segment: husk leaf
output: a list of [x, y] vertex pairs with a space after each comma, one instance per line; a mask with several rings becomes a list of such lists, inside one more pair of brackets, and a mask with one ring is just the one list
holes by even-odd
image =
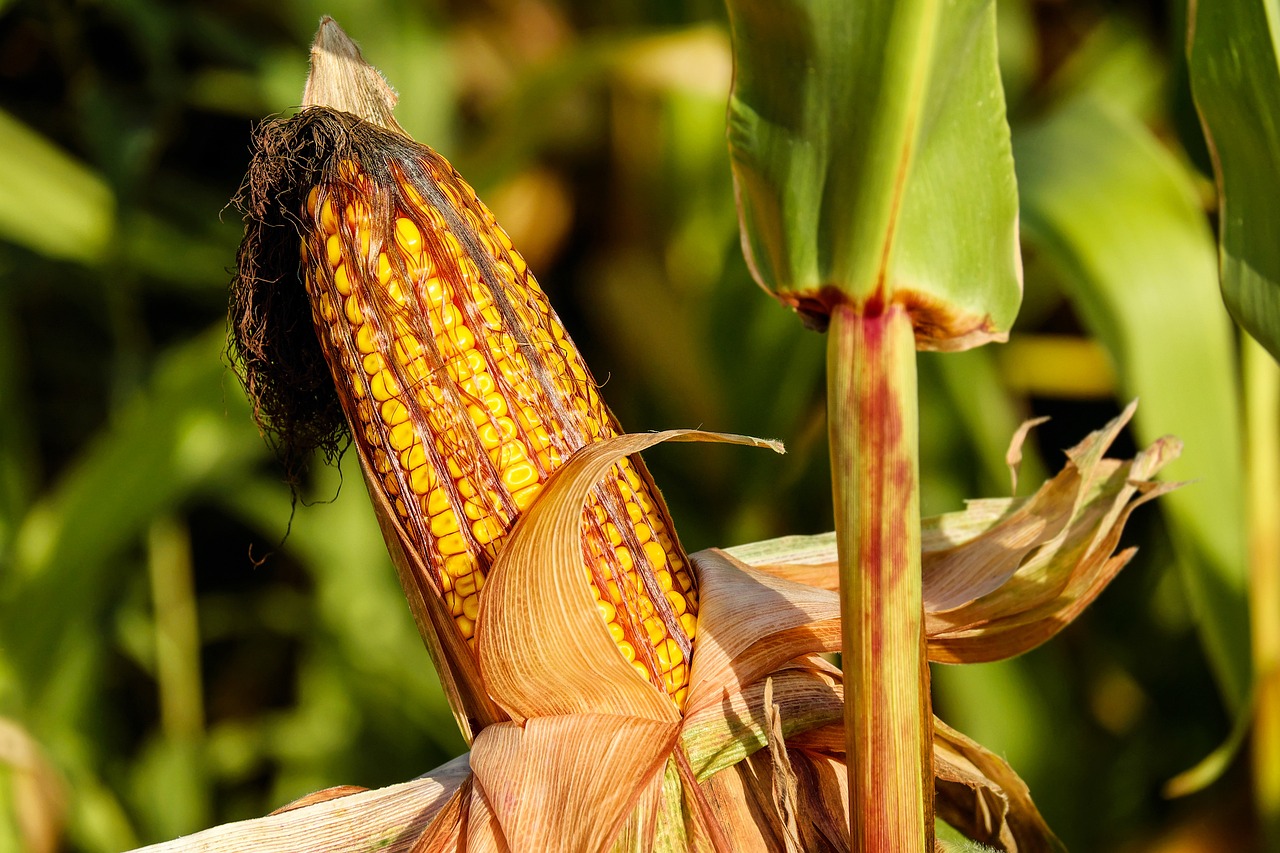
[[491, 726], [478, 735], [470, 760], [477, 784], [500, 826], [506, 842], [513, 850], [604, 850], [611, 844], [652, 778], [659, 773], [676, 741], [677, 723], [599, 713], [529, 719], [523, 726], [508, 722]]
[[499, 555], [481, 593], [475, 640], [482, 674], [490, 694], [517, 722], [535, 717], [583, 713], [617, 714], [671, 722], [679, 718], [675, 706], [663, 692], [640, 677], [620, 655], [601, 618], [583, 575], [580, 531], [581, 515], [592, 487], [620, 459], [664, 441], [705, 441], [767, 446], [777, 450], [781, 447], [758, 439], [685, 430], [623, 435], [582, 447], [549, 480], [536, 501], [520, 519]]

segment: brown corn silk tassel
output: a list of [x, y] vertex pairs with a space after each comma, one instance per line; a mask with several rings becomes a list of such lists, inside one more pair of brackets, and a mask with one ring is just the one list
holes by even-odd
[[[460, 637], [472, 642], [484, 580], [504, 539], [552, 474], [576, 449], [620, 432], [585, 364], [525, 263], [485, 206], [445, 160], [426, 146], [342, 112], [311, 106], [292, 118], [267, 122], [258, 132], [256, 153], [240, 199], [248, 223], [232, 300], [232, 336], [261, 425], [289, 453], [337, 449], [346, 423], [376, 502], [394, 509], [401, 547], [418, 556], [421, 594], [436, 596]], [[698, 603], [692, 574], [659, 493], [639, 458], [624, 460], [597, 486], [582, 518], [582, 558], [600, 613], [620, 652], [647, 679], [684, 704]]]

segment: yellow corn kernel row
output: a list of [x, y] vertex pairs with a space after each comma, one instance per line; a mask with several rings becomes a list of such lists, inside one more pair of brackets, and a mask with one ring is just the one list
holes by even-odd
[[[578, 353], [519, 254], [485, 208], [446, 162], [422, 159], [434, 186], [422, 184], [394, 167], [382, 191], [390, 194], [388, 222], [377, 221], [369, 176], [346, 160], [338, 180], [312, 189], [307, 204], [308, 229], [302, 252], [314, 318], [356, 436], [404, 526], [435, 573], [435, 583], [463, 636], [473, 638], [481, 587], [500, 543], [552, 473], [577, 447], [616, 434], [616, 427]], [[583, 517], [583, 562], [601, 614], [622, 655], [643, 675], [683, 704], [696, 622], [697, 598], [688, 562], [671, 532], [665, 508], [645, 472], [624, 459], [593, 495]]]

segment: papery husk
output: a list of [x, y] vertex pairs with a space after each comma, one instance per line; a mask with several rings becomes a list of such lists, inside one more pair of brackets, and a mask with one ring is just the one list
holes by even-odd
[[[1028, 499], [989, 499], [970, 501], [965, 510], [922, 521], [923, 592], [929, 660], [938, 663], [973, 663], [1005, 659], [1024, 653], [1050, 639], [1087, 607], [1135, 553], [1135, 548], [1114, 553], [1131, 511], [1180, 485], [1153, 482], [1151, 478], [1181, 451], [1181, 443], [1169, 436], [1158, 440], [1130, 461], [1107, 459], [1103, 455], [1133, 415], [1136, 404], [1131, 404], [1119, 416], [1068, 451], [1065, 468]], [[726, 551], [742, 556], [759, 572], [822, 589], [836, 589], [835, 536], [826, 534], [814, 537], [791, 537]], [[1018, 447], [1026, 433], [1021, 430], [1013, 443]]]
[[935, 803], [938, 816], [962, 831], [971, 839], [1017, 853], [1057, 853], [1066, 849], [1048, 827], [1031, 801], [1029, 789], [1003, 760], [936, 718], [934, 722]]
[[[843, 692], [839, 671], [815, 654], [839, 648], [839, 606], [834, 593], [773, 577], [712, 549], [691, 556], [703, 597], [688, 700], [683, 718], [657, 712], [643, 691], [661, 692], [627, 670], [615, 674], [631, 686], [603, 688], [591, 682], [616, 675], [602, 667], [618, 654], [606, 632], [593, 630], [598, 618], [574, 551], [581, 508], [595, 479], [605, 474], [617, 459], [664, 440], [704, 440], [709, 437], [688, 431], [613, 438], [580, 450], [552, 479], [508, 540], [485, 589], [476, 630], [485, 683], [511, 692], [500, 701], [525, 721], [495, 724], [478, 735], [472, 752], [473, 788], [469, 804], [481, 814], [443, 812], [440, 820], [458, 820], [502, 849], [539, 850], [552, 842], [566, 849], [670, 850], [848, 850], [847, 777], [844, 769]], [[1027, 797], [1000, 787], [1017, 775], [994, 756], [996, 771], [963, 776], [984, 796], [1010, 802], [1000, 825], [1014, 812], [1029, 827], [1044, 824]], [[738, 437], [713, 436], [711, 440], [760, 443]], [[584, 711], [598, 700], [610, 713]], [[943, 728], [946, 745], [958, 738]]]
[[678, 729], [673, 723], [611, 714], [577, 714], [528, 719], [523, 726], [512, 723], [495, 724], [481, 732], [473, 746], [471, 762], [476, 785], [484, 794], [511, 850], [603, 850], [614, 840], [651, 779], [661, 771], [675, 743]]
[[483, 677], [492, 696], [516, 721], [538, 716], [579, 713], [612, 713], [673, 722], [679, 716], [667, 695], [645, 680], [619, 655], [582, 577], [579, 524], [591, 487], [622, 458], [664, 441], [703, 441], [745, 444], [780, 449], [780, 445], [757, 439], [684, 430], [659, 433], [623, 435], [583, 447], [552, 475], [543, 491], [519, 521], [498, 555], [481, 594], [476, 634], [476, 645]]

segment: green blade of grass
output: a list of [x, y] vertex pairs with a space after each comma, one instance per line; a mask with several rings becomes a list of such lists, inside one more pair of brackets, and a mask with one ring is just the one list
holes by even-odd
[[1187, 594], [1199, 618], [1202, 639], [1228, 705], [1238, 709], [1247, 691], [1250, 673], [1241, 490], [1240, 408], [1231, 327], [1217, 294], [1213, 241], [1188, 175], [1139, 122], [1089, 98], [1079, 98], [1015, 135], [1025, 235], [1056, 271], [1090, 328], [1111, 351], [1124, 395], [1141, 397], [1135, 428], [1142, 443], [1171, 432], [1186, 442], [1184, 456], [1170, 468], [1170, 478], [1197, 481], [1163, 499], [1179, 549]]

